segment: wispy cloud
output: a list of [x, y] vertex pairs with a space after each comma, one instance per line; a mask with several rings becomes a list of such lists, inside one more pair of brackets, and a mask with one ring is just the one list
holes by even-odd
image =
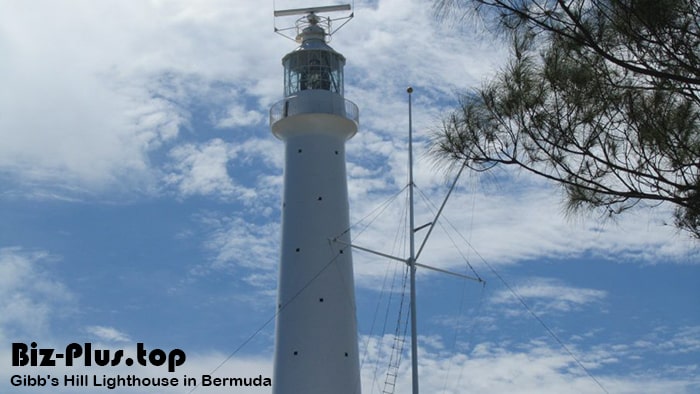
[[102, 326], [96, 325], [98, 326], [90, 326], [86, 327], [86, 331], [90, 334], [96, 337], [101, 340], [109, 342], [130, 342], [131, 340], [127, 334], [113, 327]]
[[[515, 285], [513, 288], [517, 296], [507, 290], [502, 290], [498, 292], [491, 298], [491, 302], [497, 304], [517, 304], [520, 308], [518, 296], [530, 304], [540, 313], [565, 312], [570, 312], [588, 304], [597, 304], [603, 301], [607, 296], [607, 292], [602, 290], [576, 287], [566, 285], [560, 281], [549, 278], [531, 278], [524, 281], [526, 283]], [[523, 311], [522, 307], [517, 310]]]
[[249, 268], [259, 268], [265, 270], [273, 270], [276, 265], [276, 253], [271, 253], [277, 243], [275, 236], [279, 233], [276, 223], [262, 226], [247, 222], [240, 218], [231, 219], [225, 218], [216, 221], [212, 228], [212, 235], [207, 245], [215, 254], [214, 267], [224, 268], [232, 264]]
[[237, 104], [234, 104], [225, 110], [225, 113], [221, 116], [212, 118], [212, 122], [216, 128], [235, 128], [245, 126], [259, 126], [263, 129], [265, 126], [262, 122], [266, 117], [259, 111], [248, 109], [241, 105]]
[[0, 338], [4, 339], [10, 336], [21, 335], [25, 337], [31, 337], [47, 333], [52, 319], [57, 317], [61, 314], [73, 312], [72, 304], [74, 300], [74, 294], [59, 280], [52, 275], [53, 269], [49, 266], [56, 262], [56, 258], [43, 251], [29, 251], [14, 247], [0, 248]]
[[170, 173], [166, 179], [168, 183], [176, 185], [180, 191], [185, 197], [195, 195], [212, 195], [216, 196], [250, 198], [255, 196], [255, 191], [235, 184], [229, 174], [227, 166], [229, 161], [235, 156], [235, 151], [231, 145], [220, 139], [215, 139], [203, 144], [190, 144], [178, 146], [169, 153], [174, 163], [174, 171]]
[[270, 145], [270, 141], [254, 138], [238, 143], [231, 143], [215, 137], [207, 142], [182, 144], [172, 149], [169, 153], [170, 163], [164, 178], [167, 186], [173, 187], [178, 191], [178, 195], [184, 197], [201, 196], [232, 201], [237, 201], [260, 208], [273, 206], [272, 192], [278, 193], [279, 180], [273, 179], [280, 176], [270, 174], [279, 163], [280, 159], [274, 154], [282, 147]]
[[[421, 389], [433, 393], [501, 392], [515, 393], [596, 393], [603, 392], [599, 385], [583, 371], [571, 357], [562, 351], [535, 341], [524, 345], [519, 350], [514, 350], [508, 345], [485, 342], [478, 344], [468, 353], [442, 351], [442, 346], [423, 347], [419, 349], [421, 357], [419, 361]], [[610, 392], [623, 393], [691, 393], [700, 386], [700, 380], [664, 376], [665, 371], [641, 375], [627, 375], [606, 372], [606, 367], [622, 361], [611, 357], [610, 353], [592, 349], [581, 351], [579, 355], [599, 382]], [[393, 336], [365, 338], [360, 342], [368, 344], [363, 366], [363, 393], [382, 392], [385, 383], [389, 357], [392, 351]], [[409, 391], [411, 386], [410, 363], [406, 361], [401, 364], [396, 382], [396, 392]]]

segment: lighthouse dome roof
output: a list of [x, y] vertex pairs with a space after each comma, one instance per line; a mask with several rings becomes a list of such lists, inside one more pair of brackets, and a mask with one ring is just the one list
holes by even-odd
[[327, 34], [321, 26], [315, 25], [311, 25], [305, 28], [304, 28], [297, 38], [301, 45], [295, 49], [292, 53], [299, 51], [319, 50], [331, 52], [341, 57], [343, 57], [340, 53], [336, 52], [332, 47], [327, 44], [326, 40]]

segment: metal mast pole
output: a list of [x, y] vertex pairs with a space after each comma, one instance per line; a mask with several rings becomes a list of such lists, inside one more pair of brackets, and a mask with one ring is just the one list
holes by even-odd
[[[417, 259], [426, 243], [457, 181], [464, 167], [461, 168], [455, 180], [452, 184], [434, 220], [427, 224], [416, 229], [415, 225], [414, 204], [413, 152], [412, 107], [412, 98], [413, 88], [407, 88], [408, 98], [409, 137], [408, 146], [409, 181], [408, 185], [409, 193], [409, 226], [410, 256], [406, 258], [394, 256], [346, 242], [337, 238], [332, 241], [363, 251], [394, 260], [403, 262], [409, 266], [410, 272], [410, 300], [411, 334], [412, 376], [412, 394], [419, 394], [418, 356], [417, 335], [416, 269], [420, 267], [462, 278], [485, 283], [480, 277], [473, 277], [450, 271], [417, 263]], [[430, 228], [417, 254], [415, 248], [415, 231], [429, 226]]]
[[411, 344], [412, 366], [412, 394], [419, 394], [418, 366], [417, 339], [416, 293], [416, 278], [415, 237], [414, 230], [415, 226], [414, 217], [414, 190], [413, 167], [412, 128], [412, 104], [411, 95], [413, 91], [412, 86], [407, 89], [408, 96], [409, 132], [408, 150], [409, 166], [409, 227], [410, 255], [408, 260], [408, 264], [410, 269], [410, 304], [411, 326]]

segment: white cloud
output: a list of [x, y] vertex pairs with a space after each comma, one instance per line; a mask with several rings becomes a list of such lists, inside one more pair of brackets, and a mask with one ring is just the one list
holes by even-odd
[[[0, 20], [3, 29], [2, 50], [7, 56], [0, 68], [4, 94], [0, 95], [0, 135], [5, 143], [0, 148], [0, 169], [23, 180], [77, 186], [92, 190], [120, 184], [120, 188], [151, 188], [157, 180], [157, 163], [149, 159], [153, 151], [176, 140], [182, 128], [192, 128], [193, 106], [207, 105], [212, 127], [233, 128], [256, 125], [268, 132], [262, 122], [270, 104], [282, 98], [280, 59], [296, 45], [272, 33], [271, 8], [252, 3], [235, 3], [213, 0], [194, 3], [183, 1], [126, 3], [120, 2], [78, 2], [66, 7], [53, 2], [35, 0], [6, 6]], [[335, 38], [338, 48], [349, 58], [348, 89], [361, 101], [367, 125], [378, 125], [383, 132], [394, 130], [391, 119], [399, 119], [385, 93], [388, 87], [404, 86], [403, 76], [393, 72], [398, 67], [411, 70], [411, 78], [431, 87], [431, 91], [449, 93], [464, 82], [465, 74], [472, 80], [492, 68], [501, 55], [479, 56], [478, 63], [464, 52], [464, 38], [445, 34], [428, 12], [413, 14], [423, 3], [384, 1], [378, 5], [357, 3], [358, 16]], [[491, 53], [493, 48], [477, 48], [480, 53]], [[442, 50], [446, 46], [458, 50]]]
[[276, 284], [277, 274], [276, 270], [279, 256], [278, 248], [279, 238], [279, 223], [258, 224], [250, 222], [240, 217], [228, 217], [216, 213], [200, 214], [197, 220], [202, 226], [206, 239], [203, 245], [207, 251], [208, 257], [206, 262], [195, 266], [190, 271], [190, 279], [205, 275], [233, 275], [235, 281], [241, 281], [253, 287], [258, 292], [239, 293], [235, 295], [236, 299], [248, 302], [255, 300], [263, 308], [268, 308], [270, 304], [268, 297], [259, 298], [260, 294], [274, 297], [274, 288]]
[[255, 191], [235, 185], [228, 172], [227, 163], [236, 155], [231, 145], [218, 138], [201, 145], [190, 144], [178, 146], [171, 151], [170, 155], [174, 162], [174, 171], [167, 176], [167, 183], [175, 184], [184, 196], [212, 194], [226, 196], [238, 195], [247, 196], [254, 195]]
[[164, 179], [166, 184], [177, 189], [180, 196], [187, 197], [201, 195], [228, 200], [234, 200], [261, 209], [266, 206], [269, 212], [271, 203], [271, 196], [279, 194], [279, 180], [269, 172], [281, 164], [282, 159], [278, 153], [282, 148], [278, 146], [271, 146], [272, 140], [253, 138], [237, 143], [232, 143], [216, 138], [202, 143], [192, 143], [179, 145], [169, 152], [170, 164]]
[[56, 262], [55, 258], [43, 251], [26, 251], [16, 247], [0, 248], [0, 339], [4, 340], [8, 337], [14, 337], [20, 335], [24, 337], [46, 334], [49, 330], [51, 320], [72, 311], [71, 304], [74, 299], [73, 293], [59, 280], [53, 277], [51, 268], [45, 265]]
[[240, 218], [228, 219], [212, 219], [217, 224], [212, 223], [213, 233], [207, 245], [215, 254], [213, 268], [223, 268], [229, 266], [233, 263], [246, 268], [257, 268], [265, 270], [272, 270], [276, 267], [277, 253], [271, 253], [277, 243], [278, 225], [274, 223], [263, 225], [249, 223]]
[[[511, 347], [492, 343], [479, 343], [468, 353], [444, 352], [441, 346], [419, 347], [419, 363], [421, 391], [433, 393], [460, 393], [483, 392], [506, 393], [599, 393], [604, 391], [576, 363], [570, 356], [559, 350], [553, 349], [539, 342], [533, 342], [521, 345], [518, 351]], [[622, 393], [691, 393], [700, 383], [697, 379], [665, 377], [663, 370], [641, 374], [618, 374], [605, 371], [621, 361], [610, 357], [610, 353], [593, 350], [580, 352], [579, 357], [596, 378], [609, 392]], [[361, 343], [368, 343], [368, 351], [363, 360], [363, 393], [382, 393], [394, 338], [387, 336], [383, 338], [363, 338]], [[405, 354], [400, 368], [395, 392], [410, 392], [411, 383], [409, 355]], [[424, 337], [418, 341], [424, 343]]]
[[168, 138], [180, 122], [180, 114], [171, 104], [151, 97], [148, 92], [133, 88], [134, 80], [124, 80], [119, 73], [125, 70], [115, 69], [124, 46], [113, 32], [130, 30], [128, 26], [110, 26], [106, 13], [117, 18], [121, 10], [92, 7], [87, 2], [68, 7], [51, 2], [22, 2], [5, 7], [1, 19], [5, 36], [3, 52], [7, 55], [0, 78], [4, 87], [0, 102], [3, 114], [0, 118], [0, 134], [4, 142], [0, 150], [0, 167], [24, 178], [46, 182], [88, 184], [100, 187], [122, 177], [127, 170], [132, 175], [142, 174], [147, 166], [145, 153], [154, 140]]
[[241, 105], [234, 104], [228, 109], [223, 117], [214, 120], [215, 126], [219, 128], [234, 128], [242, 126], [247, 126], [258, 125], [264, 127], [261, 124], [265, 117], [260, 111], [250, 110]]
[[90, 326], [86, 327], [86, 331], [90, 334], [93, 335], [102, 340], [110, 342], [127, 342], [131, 341], [126, 333], [122, 332], [115, 328], [111, 327], [102, 326], [96, 325], [98, 326]]
[[[451, 197], [437, 226], [422, 255], [423, 263], [468, 274], [470, 270], [465, 270], [465, 257], [481, 275], [487, 275], [490, 270], [482, 260], [495, 267], [541, 259], [574, 260], [591, 256], [608, 261], [612, 264], [622, 262], [696, 264], [699, 251], [693, 239], [669, 226], [663, 226], [663, 219], [672, 213], [665, 207], [639, 208], [612, 220], [596, 214], [567, 217], [561, 208], [562, 196], [556, 186], [525, 174], [502, 171], [480, 177], [464, 173]], [[359, 230], [368, 220], [353, 229], [357, 244], [386, 253], [398, 231], [405, 231], [400, 222], [406, 220], [406, 197], [403, 193], [379, 217], [370, 216], [371, 226], [361, 234]], [[416, 226], [430, 222], [448, 189], [448, 183], [433, 169], [433, 180], [425, 182], [416, 193]], [[357, 221], [382, 205], [392, 191], [398, 191], [402, 185], [398, 179], [395, 189], [385, 187], [389, 182], [379, 182], [378, 187], [371, 184], [351, 197], [352, 220]], [[364, 286], [363, 277], [382, 277], [384, 270], [378, 270], [377, 258], [355, 251], [359, 284]], [[366, 183], [361, 172], [359, 177], [350, 179], [350, 190], [359, 190], [355, 184]], [[417, 174], [425, 171], [431, 165], [424, 160], [418, 162]], [[418, 232], [417, 243], [421, 243], [425, 232]], [[423, 202], [423, 195], [430, 199], [430, 205]]]
[[686, 354], [700, 352], [700, 326], [684, 326], [678, 327], [673, 327], [663, 326], [657, 327], [655, 331], [643, 339], [634, 343], [635, 349], [643, 351], [660, 351], [667, 354]]
[[215, 84], [235, 81], [239, 89], [251, 97], [271, 96], [259, 81], [261, 75], [275, 75], [277, 62], [263, 62], [272, 47], [280, 44], [274, 40], [250, 40], [256, 36], [271, 36], [267, 9], [251, 4], [211, 1], [194, 4], [186, 2], [77, 2], [67, 6], [49, 1], [29, 1], [5, 5], [0, 19], [3, 35], [0, 44], [6, 59], [0, 67], [0, 82], [4, 86], [0, 98], [0, 136], [4, 142], [0, 148], [0, 170], [26, 183], [39, 181], [43, 184], [80, 186], [89, 190], [98, 190], [118, 184], [121, 190], [151, 188], [157, 180], [148, 154], [177, 136], [182, 126], [189, 126], [192, 103], [206, 101], [209, 95], [221, 99], [217, 104], [232, 109], [231, 116], [222, 122], [237, 125], [260, 119], [251, 112], [243, 112], [243, 118], [232, 118], [238, 114], [235, 104], [227, 105], [238, 97], [216, 92]]
[[549, 278], [532, 278], [522, 281], [526, 283], [512, 286], [517, 296], [506, 290], [500, 290], [491, 298], [491, 302], [498, 304], [517, 304], [520, 308], [518, 296], [530, 304], [540, 313], [557, 312], [569, 312], [588, 304], [602, 302], [607, 296], [607, 292], [602, 290], [569, 286], [557, 280]]

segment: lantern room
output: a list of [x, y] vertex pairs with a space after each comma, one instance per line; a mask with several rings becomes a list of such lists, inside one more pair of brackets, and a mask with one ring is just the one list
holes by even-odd
[[281, 120], [295, 118], [299, 115], [316, 114], [325, 114], [340, 117], [333, 122], [344, 124], [348, 120], [353, 123], [348, 129], [348, 138], [356, 132], [359, 121], [359, 111], [355, 104], [344, 98], [344, 77], [343, 70], [346, 59], [326, 43], [332, 32], [329, 17], [320, 17], [315, 13], [321, 10], [332, 11], [347, 8], [333, 6], [324, 8], [302, 9], [276, 12], [276, 15], [292, 15], [304, 12], [306, 16], [296, 21], [296, 40], [300, 45], [281, 60], [284, 70], [284, 99], [274, 104], [270, 110], [270, 124], [275, 135], [283, 139], [282, 132], [292, 126], [282, 124]]
[[312, 13], [308, 18], [310, 24], [301, 31], [297, 39], [301, 41], [300, 47], [285, 56], [282, 61], [284, 68], [284, 92], [286, 98], [305, 90], [324, 90], [343, 95], [343, 69], [345, 62], [345, 58], [326, 44], [326, 33], [322, 27], [317, 24], [318, 18]]

